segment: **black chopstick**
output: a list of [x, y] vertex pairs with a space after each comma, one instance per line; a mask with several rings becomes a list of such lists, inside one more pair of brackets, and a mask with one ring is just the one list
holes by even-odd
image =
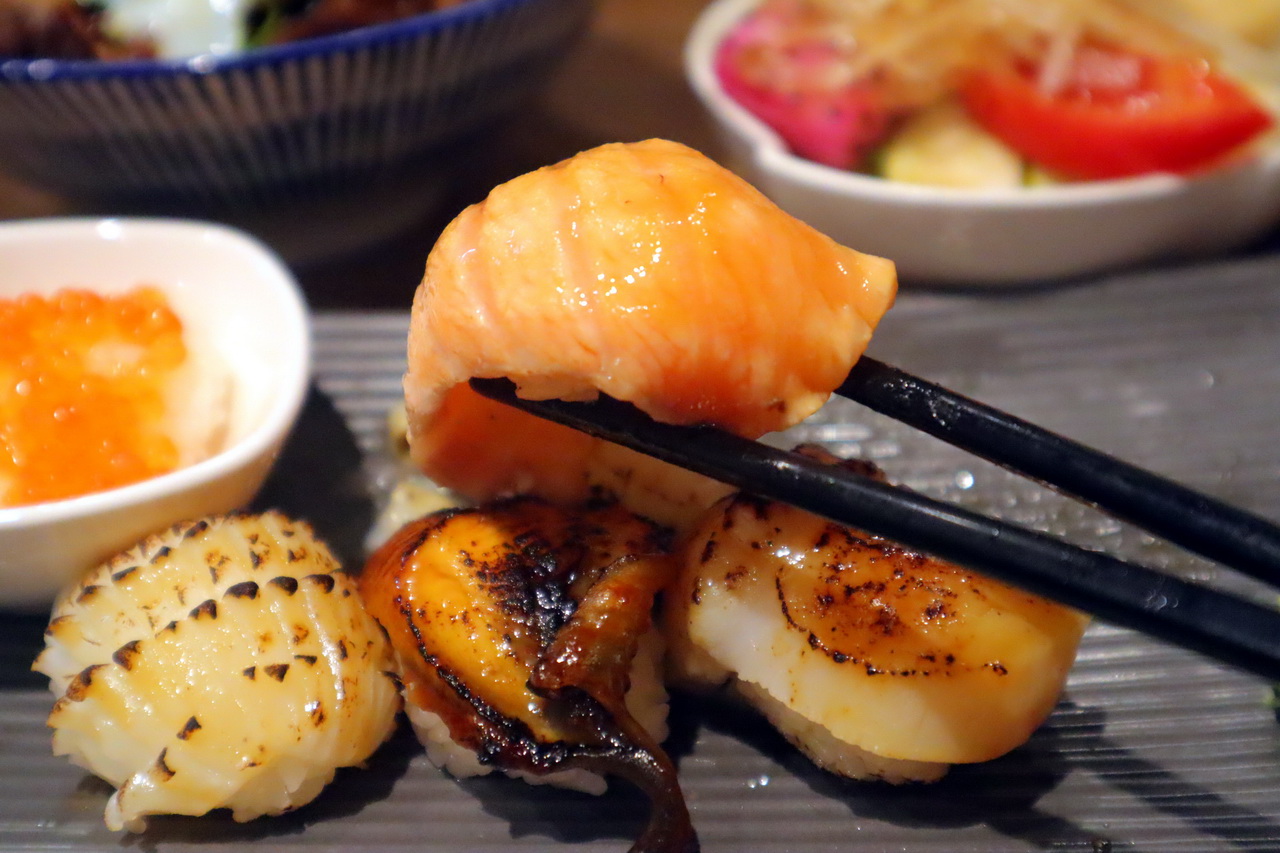
[[656, 422], [629, 405], [604, 397], [589, 403], [519, 400], [510, 381], [473, 379], [470, 385], [483, 395], [767, 497], [781, 500], [839, 522], [913, 547], [1095, 615], [1113, 623], [1135, 629], [1276, 681], [1280, 679], [1280, 611], [1104, 554], [1083, 549], [1053, 537], [990, 518], [790, 452], [705, 427], [686, 427]]
[[1186, 487], [868, 357], [860, 358], [836, 393], [972, 453], [1094, 505], [1200, 555], [1274, 585], [1280, 585], [1280, 528], [1267, 520]]

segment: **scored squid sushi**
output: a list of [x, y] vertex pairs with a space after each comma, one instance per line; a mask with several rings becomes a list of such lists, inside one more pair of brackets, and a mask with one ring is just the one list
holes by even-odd
[[55, 751], [116, 786], [104, 815], [109, 828], [143, 831], [148, 815], [198, 815], [226, 807], [237, 821], [289, 811], [314, 799], [340, 768], [362, 764], [392, 733], [400, 703], [389, 644], [378, 624], [364, 611], [354, 583], [309, 526], [273, 512], [257, 516], [217, 517], [176, 525], [98, 567], [58, 597], [35, 670], [47, 675], [57, 700], [49, 719]]

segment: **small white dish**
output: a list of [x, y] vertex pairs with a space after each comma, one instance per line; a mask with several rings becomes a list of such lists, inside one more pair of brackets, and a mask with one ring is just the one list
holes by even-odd
[[685, 45], [685, 70], [693, 89], [716, 122], [728, 152], [728, 164], [786, 210], [849, 246], [894, 260], [905, 284], [1015, 286], [1085, 275], [1143, 263], [1214, 254], [1245, 246], [1280, 221], [1280, 147], [1273, 144], [1252, 157], [1200, 176], [1182, 177], [1167, 174], [1022, 189], [983, 191], [936, 188], [893, 182], [817, 164], [792, 155], [777, 134], [724, 93], [714, 71], [715, 50], [735, 24], [757, 5], [760, 0], [715, 0], [698, 16]]
[[235, 510], [247, 504], [260, 489], [301, 409], [310, 379], [310, 329], [306, 306], [297, 284], [282, 262], [256, 239], [224, 226], [189, 221], [154, 219], [49, 219], [0, 224], [0, 296], [51, 292], [72, 286], [111, 294], [147, 284], [159, 288], [183, 323], [190, 358], [215, 360], [228, 407], [222, 446], [212, 456], [176, 471], [135, 484], [70, 499], [0, 509], [0, 607], [27, 609], [46, 605], [63, 586], [88, 569], [146, 535], [180, 520]]

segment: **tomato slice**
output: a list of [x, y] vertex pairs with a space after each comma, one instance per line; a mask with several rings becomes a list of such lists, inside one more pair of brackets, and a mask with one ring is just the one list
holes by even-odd
[[1064, 86], [1050, 94], [1040, 90], [1034, 67], [1022, 66], [985, 70], [969, 76], [960, 93], [969, 112], [989, 131], [1032, 162], [1072, 179], [1104, 179], [1158, 172], [1187, 173], [1208, 167], [1272, 126], [1272, 117], [1237, 84], [1210, 69], [1204, 61], [1180, 57], [1159, 57], [1136, 54], [1113, 46], [1081, 46]]

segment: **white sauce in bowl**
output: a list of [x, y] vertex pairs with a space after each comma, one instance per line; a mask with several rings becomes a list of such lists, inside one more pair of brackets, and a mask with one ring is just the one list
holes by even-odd
[[105, 24], [109, 32], [120, 38], [147, 38], [154, 42], [159, 56], [166, 58], [182, 58], [204, 54], [225, 54], [244, 49], [245, 19], [255, 0], [106, 0]]

